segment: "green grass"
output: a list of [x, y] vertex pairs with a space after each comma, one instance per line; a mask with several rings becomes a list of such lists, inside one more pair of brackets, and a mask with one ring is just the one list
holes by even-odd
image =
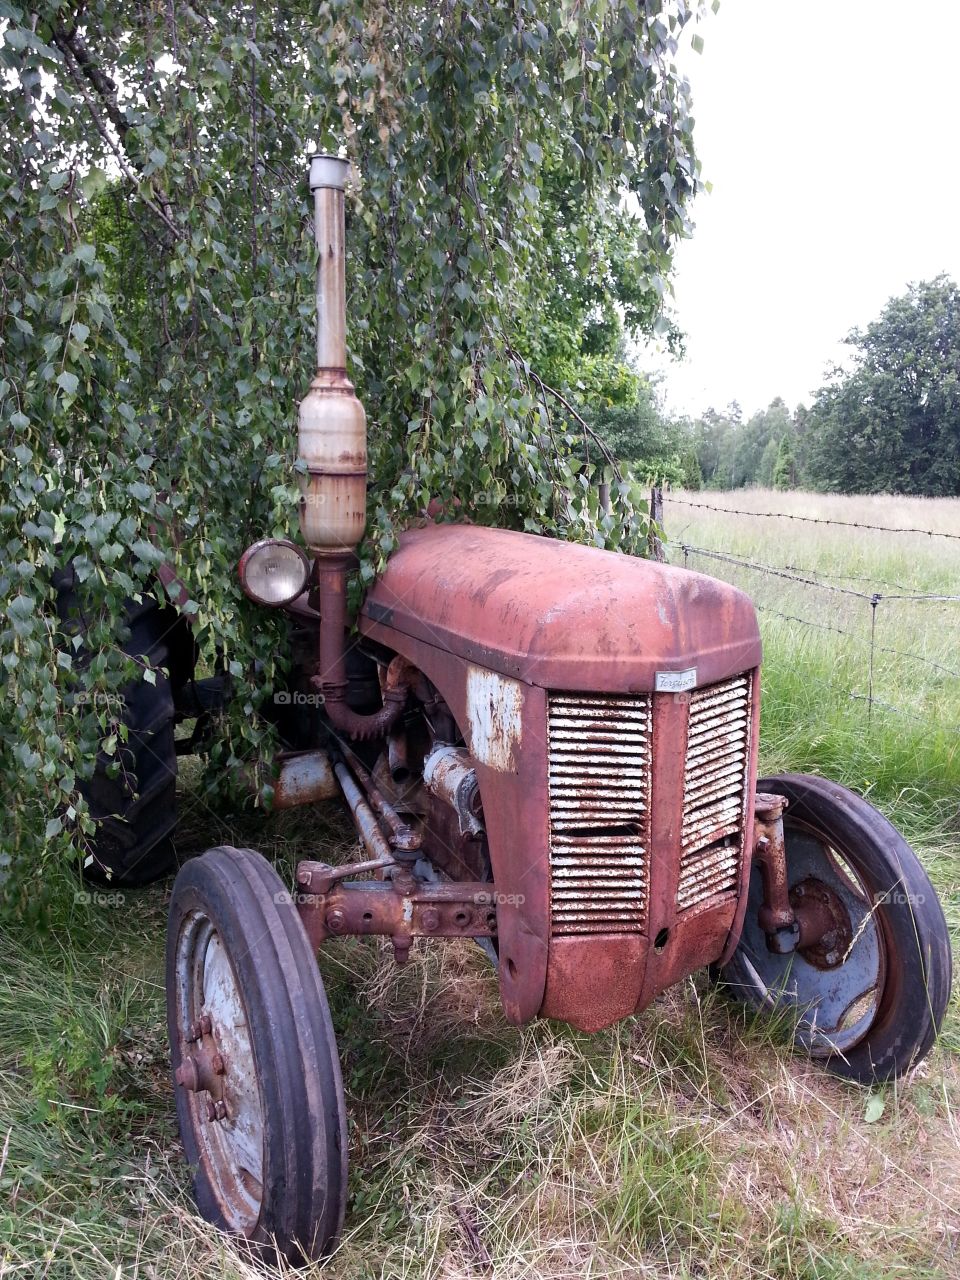
[[[960, 1271], [960, 1017], [954, 1002], [941, 1045], [908, 1079], [884, 1091], [882, 1117], [866, 1123], [867, 1092], [834, 1079], [788, 1049], [788, 1028], [728, 1004], [701, 974], [665, 994], [643, 1015], [593, 1037], [548, 1023], [511, 1030], [499, 1010], [495, 978], [478, 949], [466, 944], [416, 948], [407, 967], [395, 968], [386, 945], [351, 939], [333, 944], [321, 959], [341, 1050], [351, 1124], [350, 1200], [344, 1244], [321, 1274], [331, 1277], [665, 1277], [732, 1280], [953, 1277]], [[44, 933], [8, 928], [0, 942], [0, 1277], [240, 1280], [262, 1274], [251, 1259], [196, 1218], [189, 1199], [167, 1074], [161, 978], [166, 888], [76, 903], [76, 885], [65, 877]], [[960, 929], [958, 689], [919, 664], [884, 665], [876, 693], [891, 704], [935, 707], [938, 715], [920, 724], [849, 698], [862, 688], [862, 654], [846, 638], [765, 617], [763, 768], [820, 771], [869, 793], [915, 843], [945, 901], [954, 934]], [[798, 526], [788, 547], [776, 522], [705, 516], [688, 539], [766, 561], [922, 584], [958, 583], [958, 555], [920, 544], [906, 558], [894, 547]], [[335, 813], [225, 816], [208, 810], [196, 777], [185, 779], [183, 851], [227, 841], [257, 847], [288, 870], [299, 855], [349, 848], [350, 831]], [[957, 665], [960, 614], [893, 618], [884, 642]], [[855, 627], [857, 612], [841, 616], [754, 574], [755, 595], [783, 612]], [[929, 523], [890, 499], [868, 501], [876, 523]], [[831, 499], [823, 509], [863, 518], [862, 501]], [[960, 531], [960, 502], [928, 513]], [[695, 515], [667, 501], [668, 528]], [[748, 495], [762, 510], [784, 495]], [[814, 514], [818, 498], [787, 497]]]

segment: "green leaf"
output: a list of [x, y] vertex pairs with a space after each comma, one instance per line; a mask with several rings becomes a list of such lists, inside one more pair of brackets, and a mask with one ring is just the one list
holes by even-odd
[[91, 201], [107, 187], [107, 176], [103, 169], [93, 165], [80, 180], [80, 189], [85, 199]]
[[883, 1093], [877, 1091], [873, 1091], [868, 1095], [864, 1109], [863, 1116], [865, 1123], [870, 1124], [875, 1123], [881, 1119], [884, 1113], [885, 1107], [885, 1097]]

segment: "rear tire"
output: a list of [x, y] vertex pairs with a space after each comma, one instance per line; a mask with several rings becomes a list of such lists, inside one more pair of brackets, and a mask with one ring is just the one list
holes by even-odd
[[756, 916], [763, 896], [759, 866], [753, 865], [744, 930], [738, 948], [719, 976], [726, 988], [753, 1008], [792, 1009], [797, 1017], [796, 1043], [838, 1075], [867, 1084], [897, 1078], [927, 1055], [940, 1029], [951, 992], [952, 958], [949, 934], [937, 895], [916, 855], [893, 825], [866, 801], [842, 786], [814, 776], [785, 774], [758, 780], [757, 790], [787, 797], [788, 805], [783, 816], [788, 879], [793, 903], [818, 894], [842, 905], [848, 916], [835, 949], [818, 947], [781, 956], [770, 952]]
[[187, 863], [177, 877], [171, 897], [167, 947], [167, 1009], [179, 1125], [187, 1160], [194, 1170], [194, 1192], [201, 1215], [219, 1229], [238, 1234], [294, 1263], [321, 1259], [335, 1247], [342, 1226], [347, 1188], [347, 1137], [344, 1097], [334, 1032], [316, 959], [292, 899], [272, 867], [253, 850], [218, 847]]
[[[135, 680], [119, 691], [123, 701], [122, 719], [130, 734], [126, 743], [118, 742], [115, 756], [99, 753], [92, 777], [78, 784], [97, 828], [81, 866], [82, 875], [93, 883], [137, 887], [166, 876], [177, 865], [173, 834], [176, 823], [176, 789], [175, 706], [168, 671], [182, 644], [183, 619], [171, 608], [162, 608], [146, 593], [139, 602], [127, 600], [123, 622], [130, 636], [122, 645], [124, 653], [147, 660], [155, 673], [155, 684]], [[56, 575], [58, 613], [70, 628], [83, 633], [84, 627], [71, 567]], [[120, 771], [110, 776], [118, 762]]]

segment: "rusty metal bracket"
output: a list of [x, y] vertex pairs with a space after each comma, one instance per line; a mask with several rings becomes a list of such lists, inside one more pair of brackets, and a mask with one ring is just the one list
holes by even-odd
[[755, 797], [754, 858], [760, 866], [763, 888], [763, 902], [758, 913], [759, 924], [765, 933], [769, 950], [777, 954], [788, 954], [796, 950], [800, 937], [800, 930], [793, 907], [790, 902], [782, 817], [787, 801], [786, 797], [774, 794], [758, 792]]
[[[488, 938], [497, 936], [496, 889], [491, 882], [426, 882], [405, 869], [395, 870], [391, 880], [355, 882], [339, 878], [343, 869], [316, 862], [304, 862], [297, 868], [298, 910], [312, 944], [316, 950], [331, 937], [377, 934], [391, 936], [398, 964], [405, 961], [415, 937], [448, 937]], [[347, 869], [356, 873], [358, 866]]]

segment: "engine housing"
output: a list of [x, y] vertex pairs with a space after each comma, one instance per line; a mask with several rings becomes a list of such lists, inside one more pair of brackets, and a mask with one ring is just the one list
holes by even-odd
[[753, 604], [734, 587], [686, 570], [541, 537], [463, 525], [437, 525], [409, 533], [364, 602], [360, 623], [362, 634], [413, 661], [438, 689], [456, 718], [476, 767], [497, 895], [501, 990], [508, 1017], [518, 1023], [540, 1014], [592, 1031], [629, 1015], [681, 977], [729, 953], [736, 944], [746, 898], [757, 748], [760, 641]]

